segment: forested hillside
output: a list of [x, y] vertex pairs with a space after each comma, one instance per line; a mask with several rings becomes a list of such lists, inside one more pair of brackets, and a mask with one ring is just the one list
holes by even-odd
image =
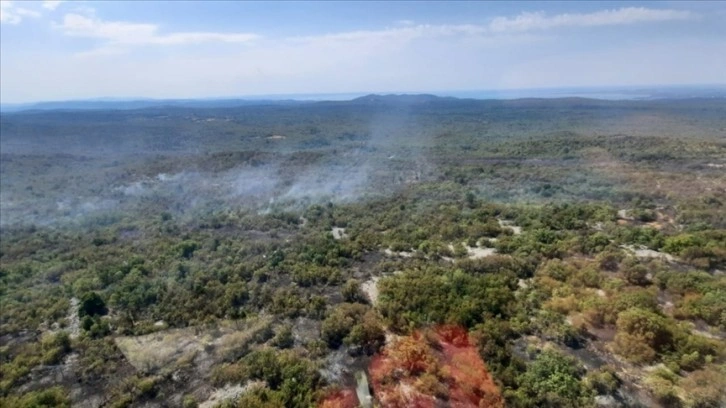
[[116, 111], [59, 111], [2, 113], [0, 127], [0, 406], [226, 407], [485, 406], [538, 407], [631, 406], [720, 407], [726, 403], [726, 100], [605, 101], [573, 98], [492, 101], [416, 96], [369, 96], [350, 101], [212, 108], [174, 107]]

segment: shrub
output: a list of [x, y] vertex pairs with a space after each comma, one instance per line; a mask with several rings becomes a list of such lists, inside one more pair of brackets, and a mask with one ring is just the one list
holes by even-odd
[[527, 369], [518, 379], [519, 388], [517, 392], [521, 398], [528, 402], [529, 406], [548, 407], [580, 407], [589, 404], [592, 397], [585, 385], [580, 379], [583, 373], [575, 360], [560, 353], [552, 350], [543, 350], [532, 363], [528, 365]]
[[82, 297], [78, 312], [81, 317], [88, 316], [99, 316], [107, 314], [107, 309], [105, 303], [98, 293], [94, 292], [89, 292]]
[[283, 349], [292, 347], [294, 344], [294, 337], [292, 331], [292, 327], [289, 325], [284, 325], [279, 328], [272, 341], [272, 344], [277, 347]]
[[187, 240], [182, 242], [176, 246], [176, 251], [180, 257], [188, 259], [192, 257], [195, 251], [201, 247], [197, 241]]
[[370, 355], [378, 351], [381, 346], [385, 343], [385, 332], [377, 317], [373, 311], [368, 311], [363, 317], [361, 322], [352, 327], [349, 334], [344, 340], [347, 345], [361, 348], [363, 352]]
[[682, 388], [686, 391], [686, 401], [689, 406], [700, 408], [723, 407], [726, 402], [726, 369], [723, 367], [710, 367], [710, 368], [696, 371], [684, 379], [681, 384]]
[[666, 318], [648, 310], [633, 308], [620, 313], [616, 322], [617, 332], [615, 339], [615, 347], [618, 352], [633, 362], [644, 363], [653, 361], [658, 353], [669, 349], [673, 344], [673, 330]]
[[4, 407], [25, 408], [67, 408], [71, 406], [71, 402], [69, 397], [65, 391], [60, 387], [55, 386], [41, 391], [34, 391], [28, 392], [20, 396], [14, 396], [0, 397], [0, 406]]
[[274, 393], [266, 395], [266, 401], [281, 401], [283, 407], [308, 407], [314, 404], [314, 392], [321, 383], [321, 378], [317, 368], [311, 361], [300, 357], [290, 350], [277, 350], [268, 348], [251, 353], [242, 359], [243, 368], [248, 379], [264, 381]]
[[663, 251], [673, 254], [680, 255], [683, 250], [690, 247], [698, 246], [701, 244], [695, 236], [691, 234], [682, 234], [666, 238], [663, 247]]
[[651, 375], [646, 378], [645, 382], [656, 400], [667, 407], [676, 407], [680, 406], [680, 399], [678, 396], [678, 391], [674, 382], [656, 375]]
[[321, 338], [326, 341], [331, 348], [337, 348], [343, 344], [343, 340], [348, 336], [354, 326], [361, 320], [367, 309], [364, 305], [356, 304], [341, 304], [334, 309], [322, 323], [321, 328]]
[[647, 277], [648, 271], [645, 266], [638, 264], [630, 266], [626, 266], [623, 270], [623, 275], [626, 281], [634, 285], [645, 285], [649, 283], [649, 281]]
[[587, 373], [586, 380], [587, 384], [599, 394], [602, 395], [609, 395], [614, 393], [619, 388], [620, 382], [615, 373], [615, 370], [609, 366], [605, 366], [601, 368]]
[[342, 294], [345, 301], [351, 303], [366, 303], [366, 299], [363, 293], [360, 288], [360, 281], [353, 279], [349, 279], [345, 284], [342, 289]]

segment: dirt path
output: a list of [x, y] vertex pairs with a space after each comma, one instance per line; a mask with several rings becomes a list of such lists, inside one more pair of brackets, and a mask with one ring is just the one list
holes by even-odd
[[73, 339], [77, 338], [80, 334], [80, 320], [78, 310], [80, 302], [77, 298], [74, 297], [70, 299], [70, 304], [67, 317], [68, 323], [68, 328], [69, 336]]

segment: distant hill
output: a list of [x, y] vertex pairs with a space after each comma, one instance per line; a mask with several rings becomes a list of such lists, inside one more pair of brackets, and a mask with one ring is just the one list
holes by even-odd
[[459, 100], [460, 98], [445, 96], [439, 96], [431, 94], [370, 94], [352, 100], [349, 102], [358, 104], [362, 103], [367, 104], [418, 104], [435, 102], [452, 101]]
[[248, 98], [206, 99], [155, 99], [139, 98], [123, 99], [105, 98], [69, 101], [59, 101], [17, 104], [0, 104], [0, 111], [7, 113], [25, 111], [80, 111], [131, 110], [151, 108], [233, 108], [251, 106], [292, 106], [316, 103], [326, 105], [350, 104], [360, 106], [387, 106], [438, 105], [446, 103], [467, 104], [473, 101], [486, 101], [507, 106], [516, 105], [536, 105], [548, 100], [556, 100], [564, 104], [575, 104], [582, 103], [608, 106], [611, 101], [681, 100], [703, 100], [726, 99], [726, 85], [703, 86], [692, 86], [608, 88], [578, 88], [487, 91], [442, 92], [438, 95], [426, 93], [378, 94], [326, 94], [295, 94], [260, 96]]

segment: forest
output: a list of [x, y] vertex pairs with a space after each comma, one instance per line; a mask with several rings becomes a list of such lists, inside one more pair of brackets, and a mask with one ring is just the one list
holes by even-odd
[[609, 101], [579, 98], [495, 100], [443, 98], [430, 95], [371, 95], [347, 101], [195, 108], [180, 106], [119, 110], [57, 110], [2, 113], [0, 125], [0, 407], [503, 407], [721, 407], [726, 405], [726, 98]]

